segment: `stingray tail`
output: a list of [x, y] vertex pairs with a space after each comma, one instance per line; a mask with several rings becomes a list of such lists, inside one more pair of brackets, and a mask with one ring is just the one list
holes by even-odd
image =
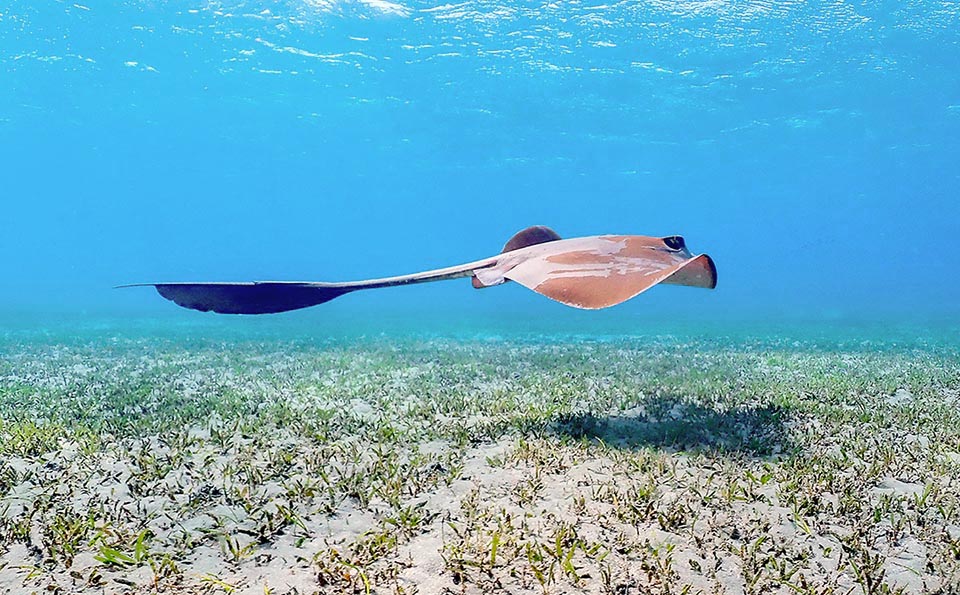
[[329, 301], [351, 291], [345, 288], [320, 286], [316, 284], [276, 282], [258, 282], [254, 283], [181, 283], [153, 284], [161, 296], [183, 307], [200, 311], [209, 311], [225, 314], [263, 314], [284, 312], [309, 307]]

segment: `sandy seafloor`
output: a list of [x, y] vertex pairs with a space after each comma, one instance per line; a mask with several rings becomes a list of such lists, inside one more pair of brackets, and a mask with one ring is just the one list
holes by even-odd
[[576, 593], [946, 593], [960, 590], [960, 337], [936, 325], [765, 324], [608, 326], [600, 332], [487, 329], [377, 331], [377, 325], [315, 329], [295, 318], [252, 323], [201, 317], [198, 323], [112, 319], [64, 320], [27, 317], [0, 327], [0, 593]]

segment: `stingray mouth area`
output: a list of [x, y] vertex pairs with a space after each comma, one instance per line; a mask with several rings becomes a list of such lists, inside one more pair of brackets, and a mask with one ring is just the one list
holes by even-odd
[[658, 282], [657, 276], [662, 276], [662, 270], [653, 271], [643, 270], [606, 270], [601, 273], [583, 272], [576, 274], [553, 276], [534, 286], [535, 291], [565, 304], [584, 309], [601, 309], [625, 302]]

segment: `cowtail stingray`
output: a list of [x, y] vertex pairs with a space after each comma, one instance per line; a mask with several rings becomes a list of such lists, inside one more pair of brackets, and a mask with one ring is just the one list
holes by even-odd
[[120, 287], [154, 286], [161, 296], [185, 308], [228, 314], [260, 314], [284, 312], [314, 306], [355, 291], [470, 277], [475, 288], [485, 288], [513, 281], [551, 299], [576, 308], [601, 309], [622, 303], [660, 283], [714, 289], [717, 281], [716, 267], [707, 254], [691, 255], [681, 236], [655, 237], [628, 235], [603, 235], [564, 239], [551, 229], [543, 226], [533, 226], [518, 232], [506, 244], [500, 254], [470, 263], [400, 276], [349, 282], [312, 282], [264, 281], [233, 283], [212, 282], [194, 283], [149, 283], [126, 285]]

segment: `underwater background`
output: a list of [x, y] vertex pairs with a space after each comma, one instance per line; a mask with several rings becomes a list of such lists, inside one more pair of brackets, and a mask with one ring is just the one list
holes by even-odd
[[[0, 595], [42, 592], [82, 595], [399, 593], [673, 594], [960, 594], [960, 260], [960, 4], [955, 0], [850, 1], [548, 1], [293, 0], [272, 2], [0, 0]], [[531, 225], [549, 225], [566, 238], [602, 234], [683, 235], [691, 252], [710, 254], [719, 269], [716, 290], [661, 285], [617, 307], [589, 312], [564, 306], [513, 283], [477, 292], [467, 279], [357, 293], [302, 311], [262, 316], [217, 315], [181, 309], [148, 288], [114, 289], [126, 283], [269, 280], [346, 281], [445, 267], [495, 255], [514, 233]]]
[[[956, 326], [960, 203], [960, 8], [955, 2], [492, 2], [300, 1], [276, 2], [5, 2], [0, 5], [0, 165], [2, 180], [0, 307], [9, 327], [135, 317], [170, 325], [199, 322], [236, 328], [307, 327], [336, 334], [353, 325], [433, 327], [605, 329], [610, 332], [762, 321], [838, 324]], [[355, 294], [310, 310], [261, 319], [220, 317], [180, 310], [148, 289], [112, 290], [120, 283], [199, 280], [353, 280], [451, 265], [495, 254], [513, 233], [531, 224], [549, 225], [565, 237], [601, 234], [684, 235], [693, 253], [708, 252], [717, 262], [720, 283], [714, 292], [663, 286], [607, 312], [575, 312], [514, 284], [476, 292], [464, 281]]]

